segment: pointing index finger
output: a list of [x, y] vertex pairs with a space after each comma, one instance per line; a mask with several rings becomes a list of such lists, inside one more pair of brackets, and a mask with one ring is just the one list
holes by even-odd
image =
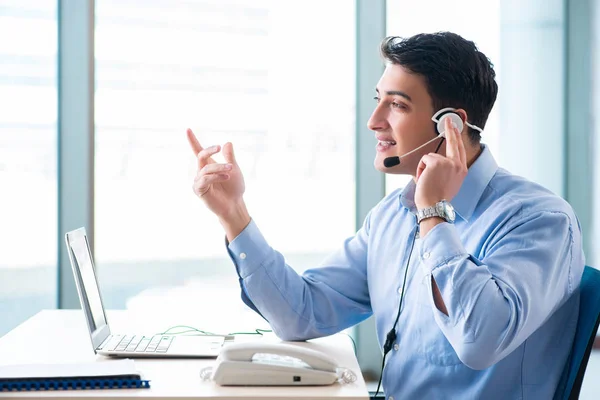
[[446, 156], [451, 159], [460, 161], [462, 164], [466, 164], [466, 158], [465, 153], [464, 144], [461, 137], [461, 133], [456, 129], [448, 117], [445, 121], [445, 128], [447, 142], [446, 151]]
[[447, 141], [446, 150], [446, 157], [452, 159], [456, 159], [459, 155], [458, 150], [456, 146], [456, 133], [450, 118], [446, 118], [444, 122], [445, 136]]
[[187, 131], [187, 138], [192, 150], [193, 151], [195, 156], [199, 156], [198, 155], [203, 149], [203, 148], [198, 140], [192, 130], [188, 128]]
[[194, 154], [198, 160], [198, 170], [205, 166], [203, 165], [209, 164], [215, 162], [209, 157], [208, 159], [200, 160], [200, 154], [204, 149], [196, 137], [192, 130], [188, 128], [187, 131], [187, 135], [188, 141]]

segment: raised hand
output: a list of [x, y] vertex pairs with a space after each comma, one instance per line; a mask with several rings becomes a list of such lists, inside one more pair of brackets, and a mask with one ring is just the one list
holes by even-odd
[[462, 140], [461, 133], [452, 125], [451, 121], [448, 117], [445, 121], [446, 141], [446, 156], [434, 153], [430, 153], [422, 157], [417, 168], [416, 177], [415, 202], [418, 209], [434, 206], [438, 202], [442, 200], [450, 201], [456, 196], [468, 172], [465, 146]]
[[227, 142], [222, 149], [226, 163], [218, 163], [211, 157], [221, 151], [221, 146], [215, 145], [204, 149], [190, 128], [187, 133], [188, 141], [198, 161], [198, 169], [193, 185], [193, 191], [219, 219], [226, 229], [228, 238], [232, 240], [250, 221], [243, 199], [243, 195], [245, 191], [245, 184], [242, 173], [236, 161], [232, 144]]

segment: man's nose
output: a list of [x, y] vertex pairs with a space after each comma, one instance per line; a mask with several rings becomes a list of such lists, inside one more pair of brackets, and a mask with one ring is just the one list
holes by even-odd
[[387, 121], [384, 115], [384, 113], [381, 109], [379, 104], [378, 104], [368, 121], [367, 125], [370, 130], [374, 131], [378, 131], [386, 129], [387, 125]]

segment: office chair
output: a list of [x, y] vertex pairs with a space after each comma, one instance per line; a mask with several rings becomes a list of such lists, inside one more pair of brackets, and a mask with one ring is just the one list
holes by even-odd
[[582, 385], [583, 379], [600, 321], [600, 271], [586, 265], [582, 278], [580, 286], [580, 302], [579, 317], [572, 349], [560, 383], [554, 398], [557, 399], [578, 399]]
[[[580, 303], [579, 314], [573, 346], [562, 377], [554, 397], [555, 400], [563, 399], [570, 400], [578, 399], [582, 385], [583, 379], [600, 321], [600, 271], [586, 265], [582, 278], [580, 286]], [[374, 397], [374, 392], [370, 392], [371, 399], [376, 400], [385, 399], [384, 395], [380, 393], [377, 397]]]

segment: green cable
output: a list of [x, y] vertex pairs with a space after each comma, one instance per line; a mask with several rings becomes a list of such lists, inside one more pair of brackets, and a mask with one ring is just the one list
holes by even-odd
[[263, 333], [273, 332], [272, 331], [272, 330], [259, 329], [255, 329], [255, 331], [253, 332], [237, 332], [229, 333], [228, 335], [232, 336], [237, 335], [263, 335]]
[[[196, 332], [200, 333], [204, 335], [211, 335], [222, 336], [215, 333], [210, 332], [201, 330], [191, 326], [185, 325], [176, 325], [169, 328], [165, 331], [161, 333], [157, 333], [160, 335], [173, 334], [173, 335], [190, 332]], [[186, 328], [186, 330], [182, 332], [178, 332], [172, 333], [170, 331], [177, 328]]]
[[[235, 332], [226, 334], [222, 334], [214, 333], [202, 330], [191, 326], [185, 325], [175, 325], [160, 333], [157, 335], [179, 335], [187, 333], [194, 332], [199, 333], [203, 335], [222, 336], [247, 335], [262, 335], [265, 333], [272, 332], [272, 330], [256, 328], [254, 332]], [[185, 328], [185, 330], [176, 332], [172, 332], [170, 331], [177, 328]]]
[[[273, 330], [256, 328], [254, 332], [234, 332], [226, 334], [219, 334], [206, 331], [190, 326], [186, 325], [176, 325], [169, 328], [165, 331], [161, 333], [158, 333], [158, 335], [179, 335], [192, 332], [196, 332], [203, 335], [222, 336], [249, 335], [261, 335], [261, 336], [265, 333], [271, 333]], [[357, 352], [356, 343], [352, 336], [345, 332], [339, 332], [345, 335], [351, 339], [355, 356]], [[182, 331], [176, 332], [170, 332], [171, 330], [177, 328], [185, 328], [187, 329]]]

